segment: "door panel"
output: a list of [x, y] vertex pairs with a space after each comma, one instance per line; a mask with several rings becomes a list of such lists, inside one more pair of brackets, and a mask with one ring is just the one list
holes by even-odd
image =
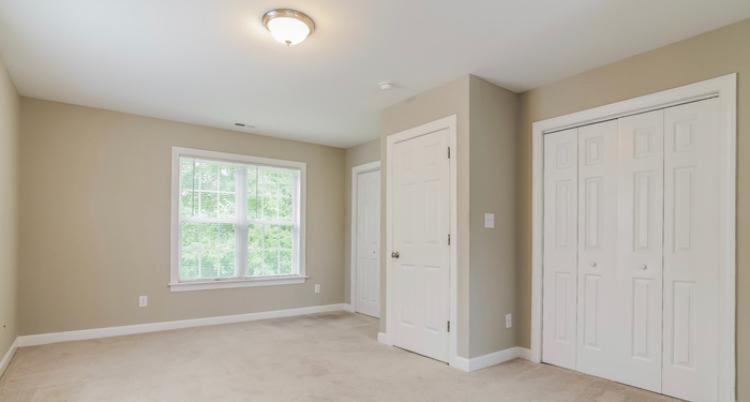
[[618, 125], [618, 215], [617, 266], [618, 290], [615, 302], [622, 307], [622, 318], [613, 323], [620, 334], [622, 346], [619, 350], [620, 355], [615, 363], [618, 367], [613, 378], [624, 383], [658, 392], [661, 390], [662, 273], [663, 185], [663, 111], [656, 111], [619, 119]]
[[721, 196], [718, 177], [720, 173], [719, 100], [710, 99], [545, 135], [544, 176], [544, 232], [542, 361], [688, 400], [713, 401], [718, 400], [719, 339], [718, 326]]
[[576, 358], [576, 318], [577, 246], [578, 218], [577, 208], [578, 190], [578, 149], [577, 130], [573, 129], [551, 134], [545, 135], [545, 185], [544, 218], [543, 331], [542, 361], [564, 367], [574, 369]]
[[448, 338], [447, 325], [449, 317], [449, 247], [448, 243], [449, 225], [449, 162], [447, 155], [449, 136], [448, 128], [435, 132], [396, 143], [393, 149], [393, 189], [393, 230], [392, 234], [394, 251], [398, 251], [399, 257], [392, 260], [396, 291], [395, 300], [396, 312], [395, 345], [438, 360], [448, 361]]
[[355, 278], [357, 287], [356, 292], [357, 299], [355, 305], [355, 311], [375, 317], [379, 317], [380, 303], [380, 263], [379, 259], [380, 241], [380, 171], [376, 170], [357, 174], [357, 184], [356, 227], [357, 231], [356, 260]]
[[577, 369], [588, 374], [609, 378], [615, 377], [617, 353], [622, 348], [621, 337], [616, 320], [624, 316], [622, 305], [612, 296], [618, 291], [617, 273], [617, 211], [618, 123], [614, 120], [579, 128], [579, 177], [578, 282], [578, 326]]
[[684, 399], [699, 401], [717, 401], [717, 388], [719, 341], [718, 337], [719, 253], [720, 190], [717, 178], [719, 174], [718, 98], [678, 106], [665, 110], [665, 192], [664, 273], [664, 319], [663, 392]]

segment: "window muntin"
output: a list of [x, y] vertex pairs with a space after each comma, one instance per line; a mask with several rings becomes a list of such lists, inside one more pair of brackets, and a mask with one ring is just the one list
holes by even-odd
[[[295, 166], [281, 166], [285, 161], [278, 161], [280, 165], [228, 160], [178, 153], [177, 246], [176, 278], [178, 283], [299, 277], [303, 276], [300, 252], [301, 213], [300, 208], [303, 168]], [[300, 165], [290, 161], [289, 165]]]

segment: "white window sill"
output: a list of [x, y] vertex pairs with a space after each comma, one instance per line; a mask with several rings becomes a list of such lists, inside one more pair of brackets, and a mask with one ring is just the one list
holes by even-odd
[[175, 292], [205, 290], [263, 286], [303, 284], [309, 277], [297, 275], [291, 276], [283, 276], [259, 278], [228, 279], [204, 281], [178, 282], [173, 282], [169, 284], [171, 292]]

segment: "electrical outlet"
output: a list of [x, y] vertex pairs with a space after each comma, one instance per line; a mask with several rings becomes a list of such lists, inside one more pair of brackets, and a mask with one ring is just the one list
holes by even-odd
[[512, 313], [511, 315], [510, 313], [505, 315], [505, 322], [506, 328], [511, 328], [512, 326]]
[[138, 301], [138, 306], [141, 307], [146, 307], [148, 304], [148, 296], [144, 295], [140, 295]]
[[317, 294], [320, 294], [320, 284], [315, 284], [314, 288], [314, 292]]

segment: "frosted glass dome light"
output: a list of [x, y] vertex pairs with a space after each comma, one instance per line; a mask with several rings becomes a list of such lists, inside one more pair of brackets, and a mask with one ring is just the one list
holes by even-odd
[[288, 46], [294, 46], [304, 41], [315, 29], [315, 25], [312, 19], [304, 13], [295, 10], [287, 9], [276, 9], [268, 12], [263, 16], [262, 20], [264, 25], [269, 31], [274, 39]]

